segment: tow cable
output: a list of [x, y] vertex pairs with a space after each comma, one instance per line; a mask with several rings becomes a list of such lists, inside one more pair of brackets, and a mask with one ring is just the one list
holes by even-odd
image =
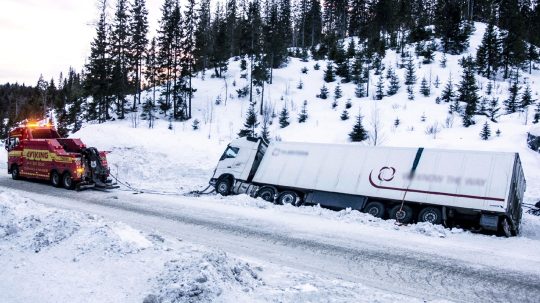
[[117, 176], [111, 173], [110, 175], [117, 183], [122, 185], [135, 194], [140, 194], [145, 193], [161, 195], [182, 196], [192, 196], [197, 197], [201, 195], [205, 195], [212, 194], [215, 190], [207, 191], [213, 186], [209, 185], [202, 190], [195, 190], [187, 192], [177, 192], [159, 191], [151, 189], [136, 188], [130, 184], [126, 181], [119, 180]]

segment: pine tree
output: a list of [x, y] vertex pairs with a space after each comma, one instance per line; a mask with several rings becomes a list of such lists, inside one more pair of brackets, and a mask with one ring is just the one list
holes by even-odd
[[341, 115], [340, 117], [342, 121], [343, 120], [344, 121], [349, 119], [349, 114], [347, 110], [344, 110]]
[[364, 84], [362, 82], [358, 82], [356, 85], [355, 90], [355, 95], [357, 98], [361, 98], [366, 97], [366, 94]]
[[128, 76], [129, 58], [131, 53], [130, 32], [129, 34], [130, 15], [128, 9], [129, 2], [126, 0], [117, 0], [111, 39], [111, 53], [113, 62], [113, 68], [111, 84], [111, 92], [116, 98], [116, 103], [118, 118], [123, 120], [125, 117], [125, 110], [126, 96], [129, 90]]
[[148, 43], [147, 35], [148, 31], [148, 19], [147, 21], [148, 12], [146, 8], [145, 0], [134, 0], [133, 4], [130, 11], [131, 17], [129, 26], [130, 44], [130, 53], [131, 69], [134, 74], [134, 79], [135, 91], [133, 103], [133, 111], [136, 107], [136, 105], [141, 103], [141, 90], [143, 67], [143, 61]]
[[480, 133], [480, 136], [482, 140], [488, 140], [490, 138], [491, 134], [491, 131], [488, 123], [487, 120], [484, 124]]
[[337, 100], [341, 98], [342, 96], [342, 90], [339, 83], [338, 83], [335, 88], [334, 93], [334, 99]]
[[263, 122], [261, 127], [261, 131], [260, 138], [262, 138], [265, 142], [269, 142], [270, 140], [270, 130], [269, 132], [270, 116], [267, 114], [263, 114]]
[[319, 98], [322, 99], [327, 99], [328, 97], [329, 92], [328, 89], [324, 83], [320, 90], [320, 94], [316, 96]]
[[478, 90], [476, 83], [474, 67], [473, 57], [469, 56], [464, 59], [462, 79], [460, 83], [458, 101], [467, 103], [462, 115], [463, 119], [463, 125], [467, 127], [475, 123], [473, 119], [474, 114], [476, 113], [477, 105], [479, 98], [477, 94]]
[[388, 96], [390, 96], [395, 95], [398, 91], [400, 87], [399, 80], [399, 78], [395, 72], [392, 72], [390, 76], [390, 84], [387, 91]]
[[416, 80], [415, 65], [412, 56], [411, 57], [409, 53], [406, 66], [406, 70], [405, 85], [413, 85], [415, 84], [417, 79]]
[[244, 124], [244, 128], [239, 131], [238, 136], [241, 137], [254, 137], [256, 133], [255, 130], [258, 127], [259, 123], [257, 120], [257, 115], [255, 111], [255, 104], [251, 103], [247, 113], [246, 120]]
[[301, 110], [298, 117], [298, 121], [299, 123], [303, 123], [307, 120], [308, 116], [307, 109], [307, 101], [305, 100], [304, 102]]
[[470, 33], [470, 26], [464, 18], [463, 6], [461, 2], [457, 1], [437, 0], [434, 22], [435, 26], [435, 35], [440, 38], [443, 49], [445, 53], [456, 54], [462, 53], [468, 46], [468, 40]]
[[[193, 54], [196, 60], [195, 67], [196, 71], [201, 71], [201, 78], [204, 79], [206, 70], [210, 64], [210, 57], [212, 52], [213, 36], [214, 32], [212, 26], [211, 17], [210, 0], [201, 0], [199, 9], [197, 11], [197, 25], [195, 31], [195, 45]], [[221, 6], [218, 11], [221, 15]], [[223, 26], [223, 30], [225, 30], [225, 26]]]
[[434, 84], [435, 88], [439, 88], [439, 87], [441, 83], [439, 78], [438, 75], [437, 75], [435, 79]]
[[324, 77], [324, 81], [327, 82], [331, 82], [335, 81], [335, 77], [333, 68], [333, 64], [330, 61], [327, 63], [327, 67], [325, 71]]
[[427, 97], [430, 96], [430, 88], [427, 81], [425, 77], [424, 76], [421, 82], [420, 91], [420, 92], [423, 96]]
[[524, 40], [525, 32], [525, 28], [524, 19], [520, 11], [518, 0], [509, 0], [505, 1], [501, 1], [499, 11], [499, 27], [507, 31], [502, 36], [502, 53], [501, 62], [504, 69], [504, 78], [508, 77], [511, 68], [521, 68], [526, 59], [526, 48]]
[[496, 74], [496, 72], [499, 67], [500, 61], [501, 47], [499, 38], [497, 33], [495, 29], [495, 18], [491, 18], [483, 37], [482, 42], [480, 46], [477, 51], [476, 64], [478, 73], [488, 78], [489, 79]]
[[492, 98], [490, 102], [489, 103], [487, 110], [487, 115], [490, 119], [492, 122], [497, 123], [497, 121], [496, 119], [500, 116], [499, 112], [500, 110], [499, 103], [497, 98]]
[[443, 55], [440, 61], [440, 67], [442, 68], [446, 68], [447, 62], [447, 58], [445, 53], [443, 53]]
[[352, 130], [349, 134], [349, 139], [353, 142], [360, 142], [366, 140], [368, 137], [368, 135], [362, 124], [362, 119], [363, 117], [359, 114], [356, 119], [356, 123], [354, 125]]
[[187, 108], [186, 119], [191, 119], [192, 115], [192, 98], [193, 94], [192, 79], [194, 71], [195, 59], [193, 55], [195, 51], [196, 44], [195, 37], [196, 39], [197, 16], [195, 9], [195, 0], [188, 0], [187, 6], [184, 12], [184, 38], [182, 46], [182, 50], [183, 54], [189, 54], [181, 57], [185, 72], [184, 75], [188, 77], [187, 84]]
[[536, 101], [532, 99], [532, 94], [529, 82], [527, 82], [524, 92], [522, 93], [521, 102], [521, 106], [520, 104], [521, 109], [524, 109], [535, 102]]
[[381, 74], [376, 85], [376, 89], [375, 94], [374, 96], [375, 100], [381, 100], [384, 96], [384, 78]]
[[408, 100], [414, 100], [415, 98], [414, 90], [412, 85], [409, 85], [407, 86]]
[[518, 96], [520, 88], [519, 85], [519, 75], [518, 71], [516, 71], [513, 76], [513, 80], [511, 85], [509, 88], [509, 97], [504, 102], [505, 107], [508, 114], [514, 113], [518, 110], [519, 106], [518, 102]]
[[289, 121], [289, 113], [286, 107], [283, 107], [282, 111], [280, 112], [279, 119], [280, 128], [284, 128], [288, 126], [290, 124]]

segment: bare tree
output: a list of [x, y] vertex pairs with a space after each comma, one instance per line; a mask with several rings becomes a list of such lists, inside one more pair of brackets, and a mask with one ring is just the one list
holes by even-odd
[[383, 143], [385, 139], [385, 135], [383, 131], [384, 124], [382, 122], [381, 118], [380, 111], [376, 105], [372, 107], [371, 118], [369, 122], [370, 128], [371, 128], [369, 132], [369, 143], [374, 146], [375, 146], [379, 145]]

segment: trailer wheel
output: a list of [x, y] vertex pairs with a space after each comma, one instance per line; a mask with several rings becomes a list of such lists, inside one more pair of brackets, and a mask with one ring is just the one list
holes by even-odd
[[274, 202], [275, 191], [273, 188], [269, 187], [263, 187], [258, 191], [257, 196], [264, 200], [268, 202]]
[[230, 179], [228, 178], [224, 178], [220, 180], [219, 180], [216, 185], [215, 187], [217, 192], [223, 196], [226, 196], [230, 194], [231, 190], [232, 183]]
[[13, 164], [11, 168], [11, 175], [13, 180], [17, 180], [20, 179], [20, 173], [18, 165], [14, 164]]
[[61, 185], [61, 178], [59, 174], [56, 170], [51, 171], [50, 180], [53, 186], [56, 187], [60, 187]]
[[499, 221], [498, 234], [498, 236], [507, 237], [507, 238], [513, 236], [512, 229], [507, 217], [501, 217]]
[[69, 189], [69, 190], [74, 189], [75, 185], [75, 183], [72, 178], [70, 173], [69, 172], [65, 172], [62, 178], [62, 186], [63, 184], [64, 188]]
[[440, 209], [435, 207], [424, 207], [420, 212], [418, 216], [418, 221], [421, 222], [426, 222], [434, 224], [442, 224], [442, 213]]
[[280, 204], [284, 205], [286, 204], [290, 204], [294, 206], [298, 206], [297, 203], [298, 198], [298, 194], [296, 192], [292, 191], [284, 191], [279, 195], [277, 199], [277, 203]]
[[413, 218], [413, 211], [411, 207], [406, 205], [400, 206], [402, 205], [396, 205], [389, 211], [389, 215], [390, 219], [394, 219], [399, 222], [405, 224], [411, 223]]
[[371, 202], [367, 204], [363, 211], [377, 218], [383, 218], [385, 214], [385, 207], [383, 203], [379, 202]]

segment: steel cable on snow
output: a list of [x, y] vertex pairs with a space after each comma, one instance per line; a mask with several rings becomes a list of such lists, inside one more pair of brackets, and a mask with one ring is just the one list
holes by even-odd
[[208, 192], [206, 192], [211, 186], [212, 185], [208, 185], [205, 189], [199, 191], [181, 192], [176, 192], [160, 191], [151, 189], [137, 188], [133, 186], [126, 181], [122, 181], [115, 175], [111, 173], [110, 172], [111, 177], [119, 184], [123, 185], [125, 187], [129, 190], [138, 193], [147, 193], [161, 195], [183, 196], [194, 195], [204, 195], [213, 193], [216, 190], [212, 190]]

